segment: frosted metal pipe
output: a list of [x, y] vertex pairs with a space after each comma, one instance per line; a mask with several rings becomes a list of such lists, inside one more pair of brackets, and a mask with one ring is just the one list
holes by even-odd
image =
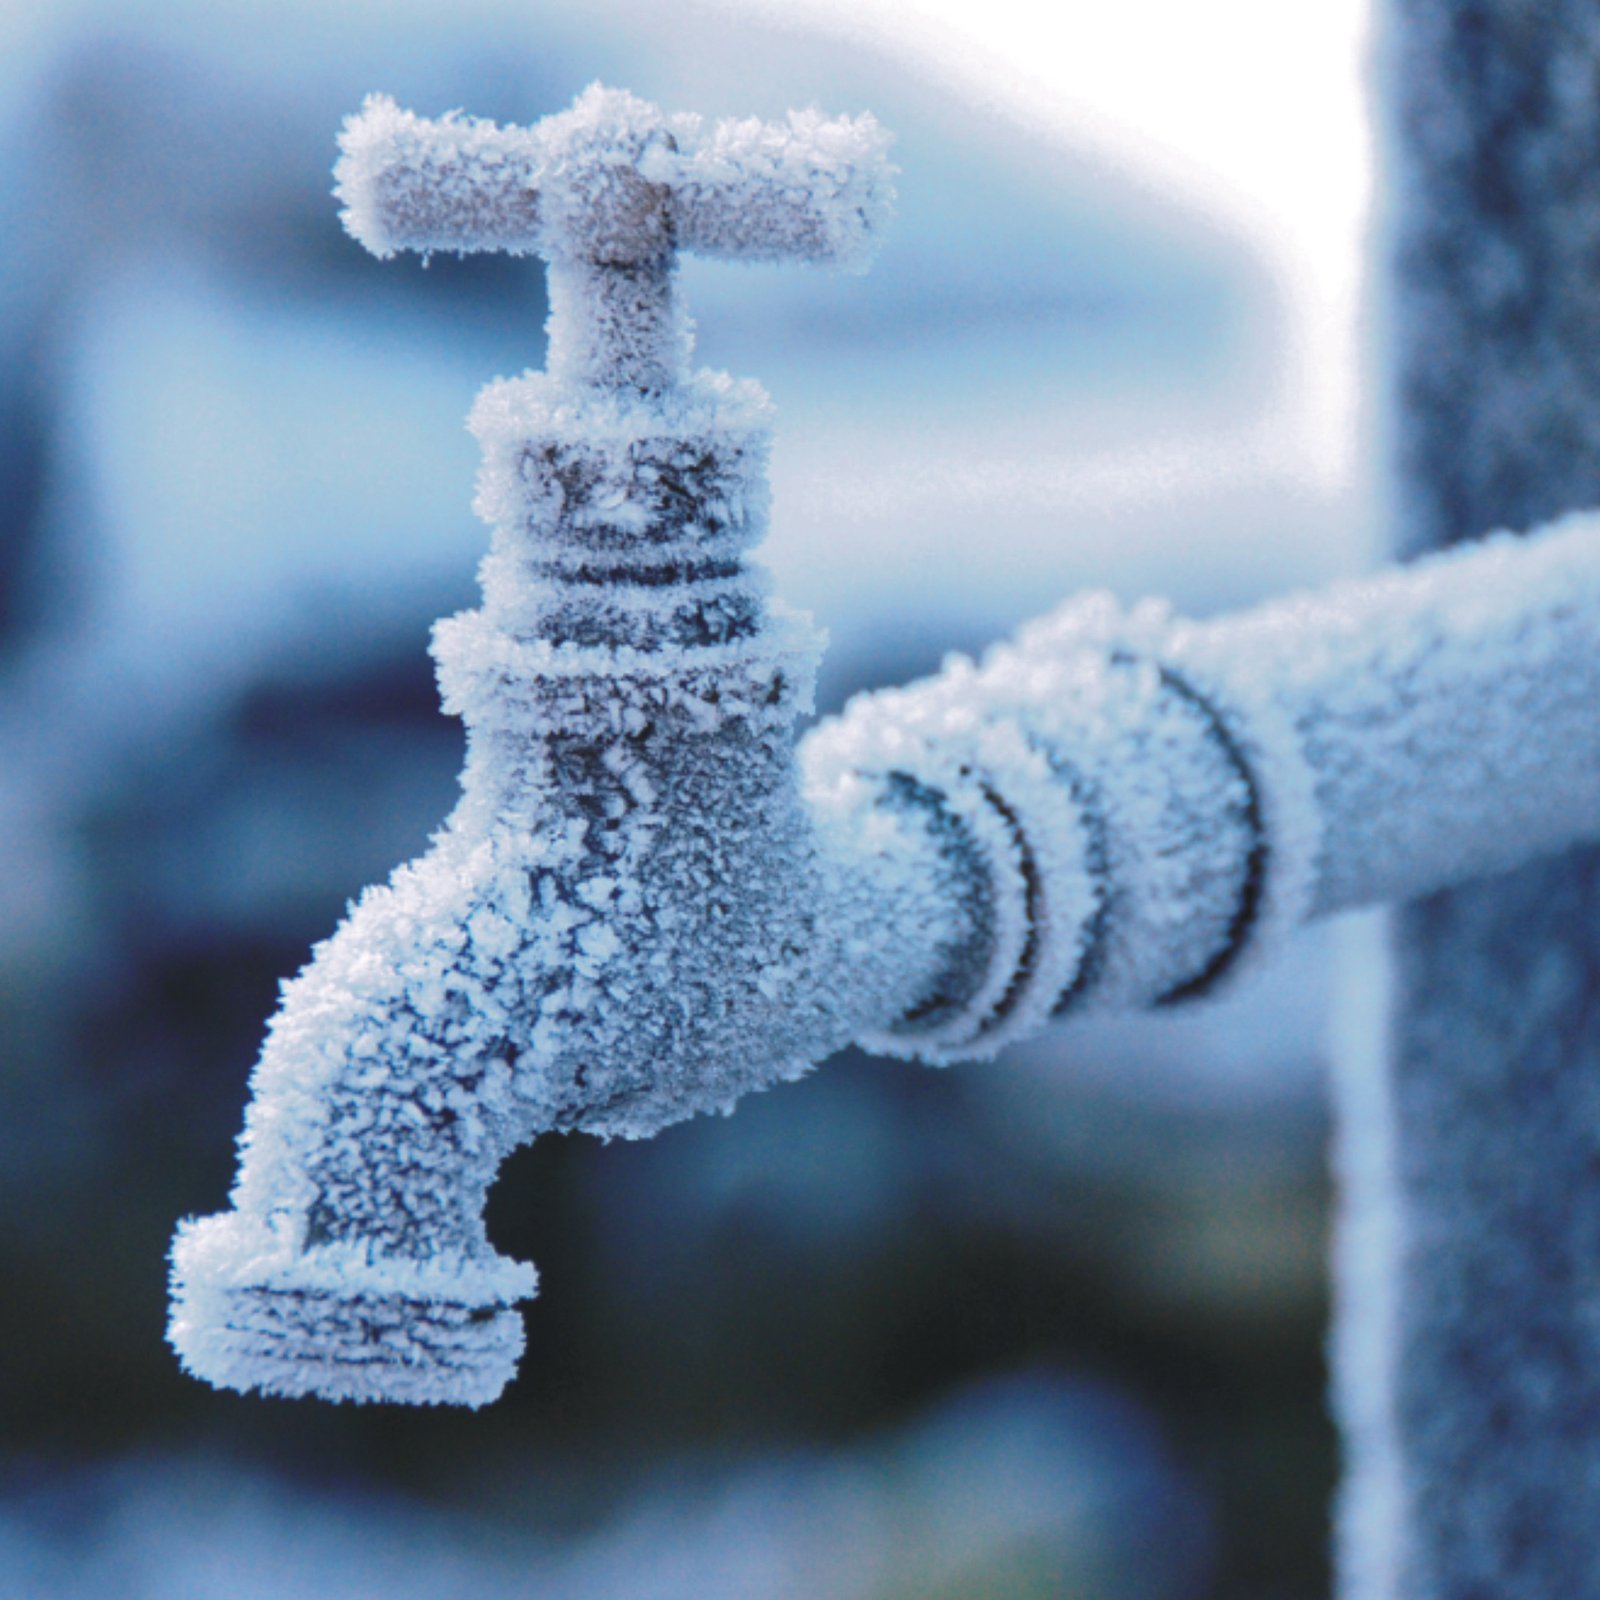
[[966, 1004], [897, 1024], [874, 1043], [935, 1061], [986, 1055], [1053, 1019], [1088, 1009], [1166, 1004], [1210, 992], [1308, 916], [1416, 897], [1600, 834], [1600, 518], [1589, 514], [1521, 539], [1503, 535], [1450, 554], [1201, 624], [1176, 618], [1149, 601], [1124, 615], [1108, 596], [1089, 596], [1034, 624], [979, 665], [959, 660], [927, 683], [863, 698], [811, 736], [801, 756], [822, 791], [821, 773], [895, 774], [957, 815], [983, 868], [989, 962]]
[[[230, 1210], [182, 1225], [174, 1248], [172, 1340], [189, 1370], [221, 1386], [336, 1398], [484, 1404], [514, 1373], [534, 1269], [495, 1254], [483, 1230], [483, 1199], [505, 1154], [549, 1130], [639, 1137], [788, 1077], [852, 1041], [932, 1062], [978, 1057], [1088, 1008], [1164, 1005], [1210, 993], [1307, 916], [1482, 870], [1600, 823], [1600, 730], [1593, 721], [1600, 548], [1593, 521], [1205, 625], [1091, 595], [1038, 622], [979, 665], [958, 660], [929, 682], [861, 698], [795, 748], [821, 644], [808, 622], [767, 599], [764, 577], [745, 555], [765, 530], [768, 406], [757, 385], [642, 360], [611, 293], [555, 298], [552, 371], [489, 385], [471, 417], [485, 456], [476, 508], [493, 529], [480, 608], [439, 623], [433, 642], [445, 704], [469, 730], [462, 799], [427, 855], [368, 893], [285, 992], [256, 1070]], [[487, 183], [482, 205], [538, 219], [558, 270], [591, 212], [609, 232], [604, 273], [659, 266], [663, 214], [677, 242], [774, 257], [852, 259], [882, 208], [883, 139], [870, 122], [698, 125], [598, 88], [509, 147], [541, 149], [536, 203]], [[435, 249], [463, 216], [462, 247], [509, 236], [500, 214], [479, 226], [470, 192], [404, 230], [383, 208], [414, 202], [395, 165], [428, 165], [425, 125], [374, 101], [346, 135], [346, 220], [377, 249], [408, 238]], [[434, 165], [460, 175], [502, 131], [449, 122]]]
[[[1337, 1054], [1335, 1114], [1342, 1186], [1332, 1356], [1346, 1468], [1336, 1511], [1336, 1593], [1344, 1600], [1529, 1600], [1594, 1594], [1600, 1581], [1600, 1349], [1596, 1269], [1600, 1256], [1600, 851], [1588, 846], [1408, 905], [1386, 920], [1387, 971], [1362, 1038]], [[1600, 11], [1588, 0], [1391, 0], [1375, 8], [1382, 265], [1373, 377], [1388, 391], [1393, 468], [1390, 542], [1409, 554], [1472, 539], [1483, 527], [1534, 527], [1596, 502], [1600, 438], [1600, 290], [1594, 246], [1600, 211], [1600, 100], [1589, 90], [1600, 54]], [[1530, 772], [1524, 812], [1572, 781], [1560, 766]]]
[[1314, 785], [1321, 840], [1310, 909], [1315, 913], [1414, 899], [1445, 886], [1501, 871], [1600, 833], [1600, 518], [1584, 513], [1522, 538], [1504, 534], [1361, 581], [1270, 605], [1214, 628], [1214, 648], [1271, 689], [1283, 715], [1292, 722]]

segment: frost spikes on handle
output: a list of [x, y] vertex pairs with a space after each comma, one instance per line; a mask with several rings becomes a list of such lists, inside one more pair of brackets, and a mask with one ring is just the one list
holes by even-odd
[[549, 373], [565, 382], [662, 390], [687, 376], [690, 327], [674, 294], [674, 264], [680, 250], [732, 260], [801, 262], [851, 272], [865, 272], [894, 202], [887, 135], [870, 116], [829, 119], [814, 111], [791, 113], [784, 124], [668, 115], [632, 95], [595, 84], [570, 109], [527, 129], [452, 114], [430, 122], [376, 95], [344, 127], [335, 179], [343, 223], [352, 236], [383, 259], [400, 250], [540, 254], [550, 265]]
[[[742, 118], [709, 122], [693, 113], [668, 116], [631, 95], [595, 84], [568, 111], [531, 127], [508, 127], [454, 112], [430, 121], [400, 107], [388, 96], [372, 94], [343, 127], [335, 176], [341, 221], [353, 238], [384, 260], [401, 250], [500, 251], [639, 261], [662, 251], [664, 223], [671, 223], [670, 248], [734, 260], [801, 261], [851, 272], [866, 271], [892, 212], [894, 169], [886, 157], [891, 137], [870, 114], [829, 119], [816, 110], [791, 112], [783, 125]], [[619, 163], [584, 158], [584, 152], [612, 152], [624, 144], [635, 158], [639, 177], [666, 217], [643, 224], [634, 239], [598, 234], [582, 207], [599, 199], [595, 166], [618, 169]]]

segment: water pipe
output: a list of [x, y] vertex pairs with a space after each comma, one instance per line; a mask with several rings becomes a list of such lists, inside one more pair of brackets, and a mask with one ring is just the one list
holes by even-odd
[[189, 1371], [221, 1387], [337, 1399], [485, 1404], [515, 1373], [535, 1271], [494, 1252], [481, 1220], [487, 1189], [509, 1151], [549, 1130], [638, 1137], [789, 1078], [849, 1043], [937, 1064], [987, 1055], [1075, 1013], [1185, 1002], [1214, 992], [1307, 917], [1425, 891], [1600, 831], [1600, 520], [1590, 519], [1207, 623], [1089, 595], [1031, 626], [979, 664], [956, 658], [928, 682], [862, 698], [796, 745], [821, 646], [808, 620], [781, 607], [746, 554], [766, 527], [767, 400], [757, 385], [689, 368], [690, 338], [672, 283], [677, 251], [862, 269], [891, 202], [885, 135], [870, 118], [707, 123], [595, 86], [566, 112], [524, 129], [455, 116], [427, 122], [375, 97], [346, 125], [337, 174], [347, 228], [373, 252], [502, 249], [548, 260], [552, 300], [548, 370], [488, 385], [470, 418], [484, 455], [476, 508], [494, 530], [478, 608], [438, 623], [433, 644], [444, 701], [469, 732], [462, 798], [426, 855], [365, 894], [284, 992], [256, 1069], [230, 1210], [181, 1224], [173, 1247], [171, 1340]]

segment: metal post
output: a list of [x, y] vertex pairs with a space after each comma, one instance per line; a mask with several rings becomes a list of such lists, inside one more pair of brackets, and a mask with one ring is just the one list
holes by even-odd
[[[1347, 1600], [1574, 1600], [1600, 1595], [1600, 853], [1590, 847], [1415, 902], [1394, 916], [1388, 1044], [1345, 1074], [1341, 1163], [1346, 1186], [1335, 1389], [1349, 1458], [1339, 1521], [1340, 1594]], [[1387, 20], [1392, 275], [1386, 346], [1392, 352], [1398, 456], [1395, 520], [1402, 555], [1449, 545], [1498, 527], [1527, 528], [1600, 498], [1600, 11], [1588, 0], [1392, 0]]]

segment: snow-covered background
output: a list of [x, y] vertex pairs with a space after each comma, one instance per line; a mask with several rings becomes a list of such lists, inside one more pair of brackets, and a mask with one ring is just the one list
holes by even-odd
[[328, 190], [335, 128], [375, 88], [417, 109], [534, 120], [597, 78], [708, 115], [872, 109], [897, 134], [901, 211], [868, 278], [688, 263], [684, 282], [706, 362], [761, 379], [779, 406], [770, 561], [780, 592], [830, 628], [822, 700], [926, 670], [1087, 585], [1212, 610], [1358, 567], [1371, 555], [1357, 330], [1366, 181], [1361, 6], [1135, 0], [1114, 7], [727, 3], [197, 4], [11, 3], [0, 22], [0, 1200], [0, 1591], [23, 1596], [316, 1595], [1311, 1596], [1319, 1593], [1331, 1445], [1320, 1419], [1324, 1204], [1322, 1082], [1331, 952], [1316, 935], [1226, 1008], [1068, 1034], [994, 1065], [939, 1073], [858, 1059], [645, 1146], [543, 1145], [512, 1162], [491, 1209], [496, 1242], [544, 1269], [522, 1379], [481, 1418], [239, 1400], [182, 1380], [162, 1342], [163, 1254], [174, 1218], [223, 1203], [249, 1067], [276, 988], [359, 888], [417, 850], [451, 804], [460, 736], [438, 713], [424, 643], [431, 618], [469, 603], [486, 532], [468, 511], [476, 455], [461, 420], [483, 381], [542, 361], [544, 296], [536, 263], [373, 261], [341, 234]]

